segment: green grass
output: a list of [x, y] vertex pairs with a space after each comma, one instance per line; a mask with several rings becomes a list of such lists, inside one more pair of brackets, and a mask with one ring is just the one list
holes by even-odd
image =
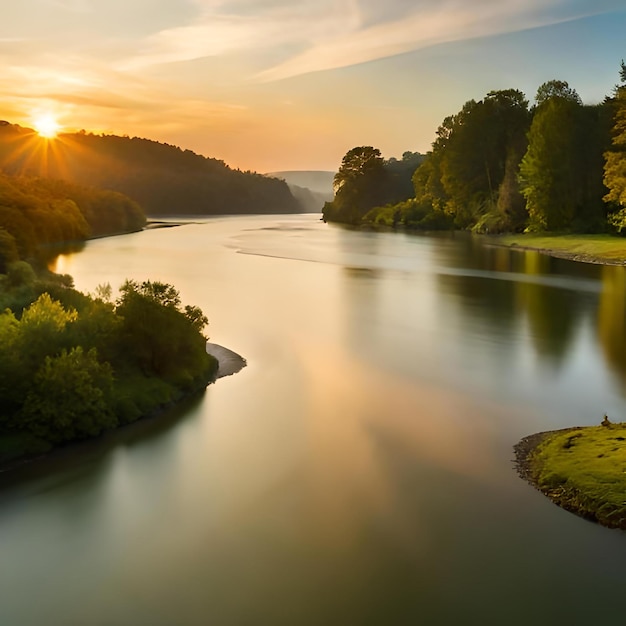
[[507, 246], [516, 246], [548, 252], [553, 252], [556, 256], [579, 257], [583, 260], [609, 261], [614, 263], [626, 261], [626, 238], [610, 235], [561, 235], [539, 234], [519, 234], [499, 237], [497, 242]]
[[611, 527], [626, 528], [626, 423], [551, 432], [540, 442], [528, 458], [531, 480], [539, 489], [564, 508]]

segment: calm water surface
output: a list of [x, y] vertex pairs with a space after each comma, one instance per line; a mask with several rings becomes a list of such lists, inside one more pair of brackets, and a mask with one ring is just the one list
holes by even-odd
[[515, 476], [512, 447], [526, 433], [599, 422], [605, 412], [617, 420], [626, 417], [626, 275], [623, 268], [589, 266], [491, 247], [467, 236], [435, 237], [347, 231], [320, 223], [316, 216], [227, 218], [90, 242], [82, 252], [57, 259], [57, 270], [73, 274], [78, 289], [89, 290], [106, 281], [117, 287], [125, 278], [162, 280], [177, 285], [184, 301], [201, 306], [210, 319], [210, 337], [247, 357], [248, 367], [236, 376], [221, 380], [172, 416], [119, 433], [106, 440], [0, 479], [0, 624], [9, 626], [404, 625], [624, 624], [626, 612], [626, 535], [590, 524], [557, 508]]

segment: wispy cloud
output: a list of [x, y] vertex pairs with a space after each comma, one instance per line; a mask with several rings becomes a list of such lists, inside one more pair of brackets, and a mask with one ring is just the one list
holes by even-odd
[[340, 36], [323, 40], [300, 54], [260, 73], [257, 78], [263, 81], [279, 80], [306, 73], [350, 66], [417, 50], [438, 44], [511, 32], [551, 24], [571, 18], [551, 17], [545, 11], [552, 2], [541, 0], [482, 0], [470, 3], [451, 0], [444, 0], [412, 12], [392, 21], [384, 21], [344, 33]]
[[[237, 53], [261, 54], [272, 50], [273, 63], [257, 74], [256, 80], [273, 81], [307, 73], [343, 67], [409, 52], [437, 44], [511, 32], [557, 23], [580, 17], [582, 12], [573, 8], [567, 9], [561, 0], [423, 0], [395, 0], [383, 4], [376, 0], [306, 0], [296, 3], [279, 0], [193, 0], [198, 10], [197, 20], [193, 24], [161, 31], [147, 38], [134, 56], [120, 64], [120, 69], [136, 70], [155, 65]], [[602, 12], [602, 0], [585, 13]]]
[[189, 61], [205, 57], [218, 56], [242, 52], [254, 53], [259, 51], [297, 45], [301, 48], [308, 48], [317, 40], [328, 37], [338, 37], [359, 27], [360, 14], [356, 0], [307, 0], [297, 4], [281, 1], [263, 0], [255, 2], [251, 0], [237, 1], [194, 0], [202, 12], [195, 23], [186, 26], [164, 30], [153, 35], [146, 39], [135, 56], [119, 65], [122, 70], [133, 70], [165, 63]]

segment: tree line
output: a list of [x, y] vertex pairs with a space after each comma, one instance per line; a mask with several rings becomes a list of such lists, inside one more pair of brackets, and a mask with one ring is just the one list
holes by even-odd
[[142, 138], [112, 135], [98, 135], [82, 131], [78, 133], [65, 133], [52, 140], [42, 139], [35, 131], [4, 122], [0, 124], [0, 170], [14, 174], [26, 174], [65, 180], [77, 184], [120, 192], [138, 202], [149, 216], [174, 215], [218, 215], [252, 213], [293, 213], [302, 210], [284, 181], [252, 172], [232, 169], [220, 160], [206, 157], [175, 146]]
[[0, 277], [0, 324], [0, 461], [46, 450], [63, 443], [94, 436], [119, 425], [128, 423], [207, 385], [216, 375], [217, 361], [206, 352], [206, 338], [203, 333], [208, 321], [199, 307], [182, 305], [178, 291], [165, 283], [128, 281], [121, 286], [118, 297], [113, 300], [110, 285], [99, 287], [94, 294], [84, 294], [74, 289], [70, 277], [47, 273], [38, 277], [28, 263], [19, 261]]
[[400, 199], [389, 181], [389, 166], [378, 149], [367, 146], [354, 148], [345, 155], [334, 182], [335, 198], [323, 208], [324, 219], [353, 225], [396, 226], [428, 230], [454, 228], [490, 233], [532, 231], [573, 232], [622, 232], [626, 227], [626, 65], [622, 61], [619, 85], [598, 105], [584, 105], [577, 92], [564, 81], [552, 80], [540, 86], [532, 106], [521, 91], [512, 89], [489, 92], [481, 101], [469, 100], [457, 114], [446, 117], [438, 128], [431, 150], [411, 173], [412, 194]]
[[42, 245], [64, 242], [77, 242], [92, 237], [140, 230], [145, 224], [146, 220], [142, 210], [138, 204], [119, 193], [74, 185], [60, 180], [23, 176], [10, 176], [0, 172], [0, 273], [5, 273], [10, 264], [21, 259], [33, 259]]

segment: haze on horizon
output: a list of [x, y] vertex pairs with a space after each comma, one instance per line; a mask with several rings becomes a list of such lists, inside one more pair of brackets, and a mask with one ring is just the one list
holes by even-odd
[[531, 101], [539, 84], [551, 79], [567, 80], [587, 104], [602, 101], [617, 81], [620, 60], [625, 57], [626, 9], [622, 0], [391, 0], [384, 5], [374, 0], [132, 0], [24, 0], [4, 6], [0, 29], [0, 118], [27, 126], [43, 115], [54, 115], [63, 128], [139, 136], [175, 144], [224, 161], [232, 166], [264, 172], [295, 169], [335, 170], [347, 150], [356, 145], [375, 145], [386, 157], [399, 156], [406, 150], [427, 152], [443, 117], [458, 111], [466, 100], [482, 98], [489, 90], [519, 88]]

